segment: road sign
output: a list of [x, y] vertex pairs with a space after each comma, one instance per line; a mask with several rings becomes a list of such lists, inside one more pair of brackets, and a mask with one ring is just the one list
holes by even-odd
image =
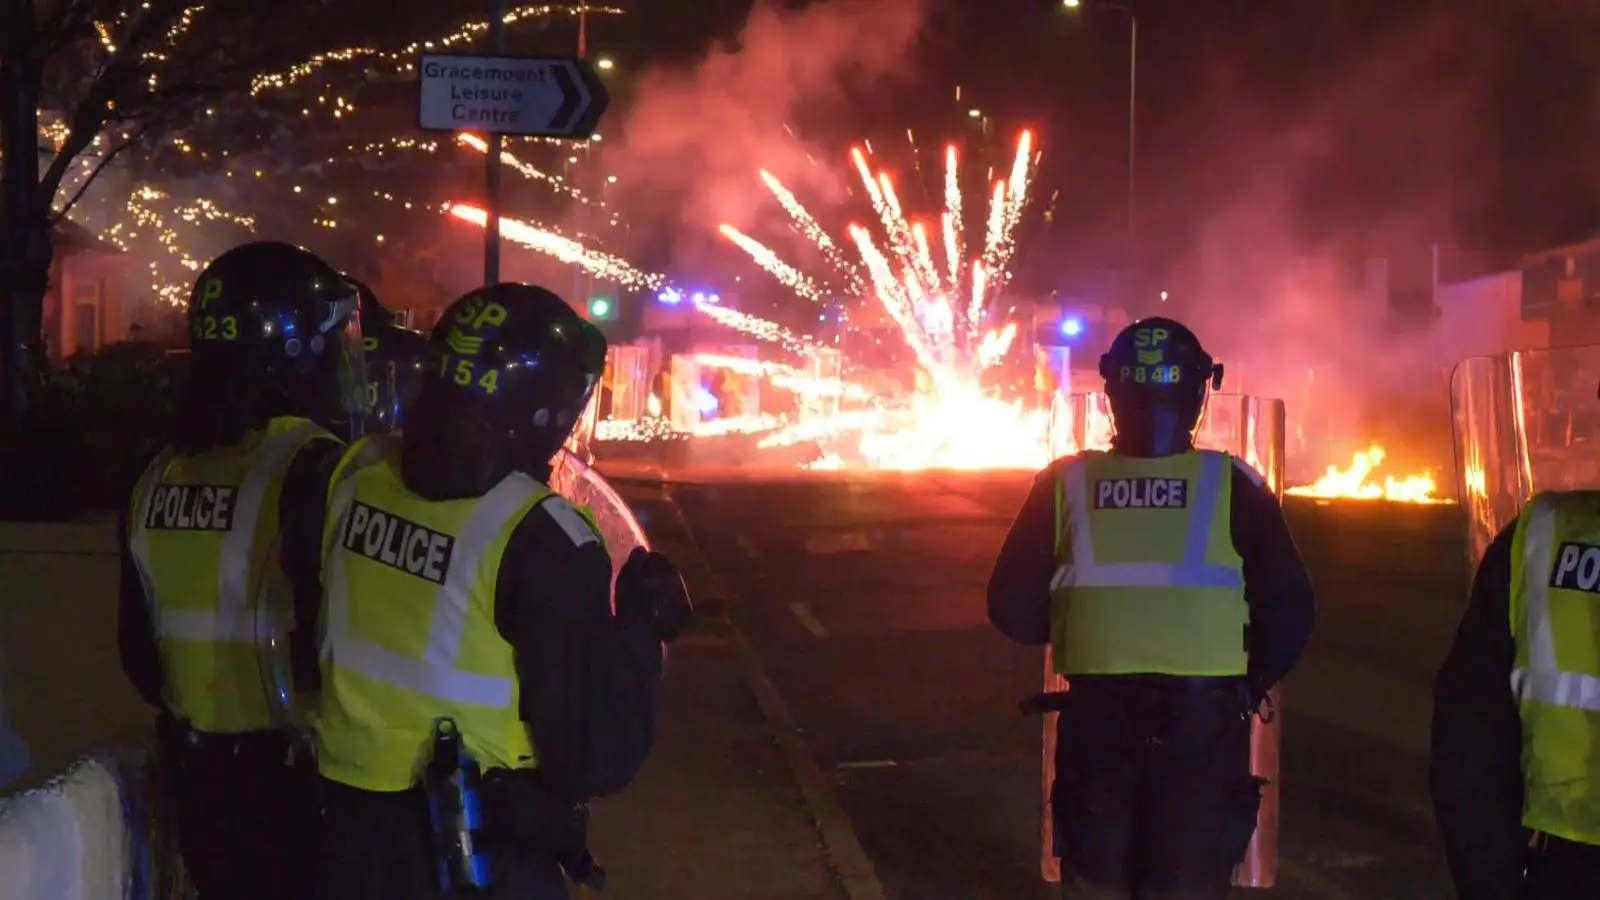
[[423, 54], [420, 61], [419, 98], [419, 124], [422, 129], [432, 131], [460, 131], [585, 139], [591, 136], [610, 98], [593, 67], [587, 61], [568, 58]]

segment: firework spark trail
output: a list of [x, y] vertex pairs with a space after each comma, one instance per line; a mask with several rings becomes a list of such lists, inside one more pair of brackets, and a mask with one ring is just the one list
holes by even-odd
[[1007, 184], [1003, 179], [995, 183], [990, 202], [990, 207], [985, 236], [986, 237], [983, 261], [993, 269], [998, 257], [1000, 247], [1004, 239], [1004, 231], [1007, 189]]
[[769, 377], [771, 384], [776, 387], [809, 397], [828, 398], [839, 397], [845, 399], [865, 402], [876, 396], [876, 392], [864, 386], [835, 379], [829, 379], [811, 376], [801, 376], [778, 374]]
[[[514, 218], [500, 217], [500, 230], [503, 237], [556, 258], [567, 263], [576, 265], [598, 276], [637, 289], [658, 290], [664, 283], [663, 276], [641, 272], [623, 259], [585, 246], [579, 242]], [[486, 225], [488, 216], [485, 210], [471, 205], [452, 204], [445, 211], [448, 215], [481, 227]]]
[[1000, 273], [1002, 285], [1010, 280], [1008, 265], [1015, 248], [1015, 231], [1020, 222], [1027, 198], [1030, 172], [1029, 166], [1032, 160], [1032, 132], [1024, 131], [1019, 138], [1017, 151], [1008, 183], [1007, 195], [999, 244], [996, 257], [992, 262], [995, 271]]
[[984, 307], [987, 301], [988, 275], [988, 268], [980, 260], [974, 262], [972, 268], [972, 284], [969, 308], [969, 324], [975, 333], [980, 324]]
[[[502, 162], [511, 166], [520, 174], [527, 178], [544, 182], [574, 198], [584, 203], [605, 206], [605, 202], [593, 200], [559, 176], [547, 173], [520, 159], [502, 148], [501, 155]], [[457, 135], [457, 143], [482, 154], [486, 154], [488, 149], [487, 142], [477, 134], [461, 133]]]
[[939, 279], [936, 275], [929, 281], [928, 274], [919, 270], [915, 243], [891, 180], [886, 172], [880, 172], [878, 178], [881, 194], [884, 200], [884, 209], [881, 214], [884, 227], [891, 237], [891, 244], [902, 263], [907, 265], [907, 271], [915, 276], [917, 287], [912, 293], [913, 297], [938, 290]]
[[725, 223], [719, 227], [720, 233], [741, 248], [759, 265], [773, 275], [778, 281], [803, 298], [821, 303], [823, 298], [821, 291], [812, 280], [780, 258], [775, 252], [729, 225]]
[[813, 441], [847, 432], [869, 430], [880, 424], [884, 417], [882, 410], [857, 410], [820, 418], [803, 421], [763, 438], [757, 445], [758, 449], [790, 446], [807, 441]]
[[771, 384], [777, 387], [809, 396], [842, 396], [850, 399], [867, 400], [873, 395], [865, 387], [835, 379], [830, 379], [808, 375], [795, 366], [782, 363], [716, 354], [696, 354], [693, 358], [695, 363], [701, 366], [726, 369], [740, 374], [768, 378]]
[[803, 354], [822, 348], [776, 323], [718, 305], [707, 303], [695, 303], [695, 309], [719, 323], [757, 338], [781, 345], [792, 352]]
[[938, 366], [936, 357], [924, 336], [922, 328], [916, 321], [910, 301], [895, 278], [889, 262], [873, 243], [866, 229], [858, 225], [850, 225], [849, 230], [872, 277], [878, 299], [899, 327], [920, 365], [931, 371]]
[[[410, 70], [416, 68], [411, 60], [423, 52], [447, 49], [458, 44], [473, 43], [489, 30], [491, 22], [486, 18], [462, 26], [453, 33], [430, 40], [414, 42], [397, 50], [385, 51], [367, 47], [352, 47], [315, 55], [285, 70], [257, 75], [252, 81], [250, 92], [255, 95], [267, 90], [286, 87], [309, 76], [329, 64], [380, 56], [393, 60], [406, 58], [403, 68]], [[540, 3], [511, 9], [503, 15], [502, 23], [511, 27], [527, 19], [563, 14], [576, 15], [579, 8], [570, 4]], [[616, 7], [588, 4], [586, 12], [597, 15], [622, 15], [624, 10]]]
[[964, 249], [961, 243], [963, 204], [956, 147], [952, 144], [946, 147], [945, 196], [945, 209], [942, 219], [942, 223], [951, 290], [960, 290], [960, 271]]
[[902, 257], [911, 251], [907, 236], [895, 230], [895, 215], [891, 210], [882, 185], [888, 183], [886, 177], [882, 183], [874, 177], [864, 154], [860, 148], [854, 148], [852, 152], [852, 159], [867, 191], [872, 204], [890, 238], [891, 247], [896, 254]]
[[700, 366], [725, 369], [743, 375], [766, 376], [784, 375], [803, 376], [803, 372], [795, 366], [783, 363], [728, 355], [708, 354], [695, 354], [692, 358], [695, 363]]
[[974, 262], [972, 274], [972, 287], [968, 310], [968, 324], [974, 332], [980, 327], [986, 301], [985, 294], [990, 282], [999, 280], [995, 276], [1000, 273], [1000, 249], [1005, 239], [1004, 228], [1006, 185], [1004, 181], [996, 182], [991, 199], [986, 231], [984, 251], [980, 259]]
[[925, 228], [922, 222], [917, 222], [912, 225], [912, 235], [914, 240], [918, 265], [925, 269], [925, 275], [935, 291], [939, 290], [940, 280], [933, 258]]
[[769, 190], [777, 199], [802, 233], [818, 247], [832, 266], [848, 280], [852, 292], [859, 295], [865, 293], [864, 285], [859, 268], [844, 257], [839, 247], [795, 196], [769, 171], [762, 169], [758, 174]]

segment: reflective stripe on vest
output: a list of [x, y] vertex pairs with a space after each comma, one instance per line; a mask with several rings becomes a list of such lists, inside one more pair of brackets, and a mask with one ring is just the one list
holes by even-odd
[[1526, 643], [1527, 664], [1514, 669], [1511, 675], [1512, 691], [1523, 701], [1536, 701], [1566, 708], [1600, 712], [1600, 677], [1561, 670], [1557, 658], [1550, 609], [1550, 586], [1555, 568], [1557, 508], [1551, 499], [1537, 497], [1525, 512], [1522, 590], [1525, 637], [1518, 628], [1518, 640]]
[[[448, 702], [501, 708], [510, 704], [515, 685], [512, 679], [479, 675], [455, 669], [463, 626], [470, 612], [471, 592], [484, 551], [510, 517], [546, 490], [526, 475], [506, 478], [480, 500], [457, 539], [450, 565], [435, 593], [435, 606], [426, 649], [422, 658], [409, 657], [355, 635], [349, 627], [349, 589], [346, 571], [347, 553], [336, 547], [327, 564], [328, 625], [323, 642], [323, 657], [335, 657], [334, 664], [394, 686]], [[354, 483], [347, 481], [336, 494], [336, 509], [341, 510], [339, 534], [346, 528], [355, 491]]]
[[160, 455], [147, 474], [130, 531], [130, 552], [137, 562], [160, 637], [180, 640], [255, 643], [258, 632], [257, 614], [252, 595], [253, 555], [263, 500], [275, 481], [283, 477], [295, 452], [325, 430], [310, 422], [303, 422], [288, 430], [264, 439], [251, 458], [250, 468], [240, 487], [234, 506], [234, 527], [222, 535], [216, 611], [165, 608], [153, 588], [149, 530], [145, 526], [153, 497], [174, 455], [170, 448]]
[[[1076, 460], [1065, 467], [1057, 484], [1057, 541], [1061, 539], [1063, 530], [1070, 532], [1072, 543], [1071, 559], [1057, 569], [1051, 583], [1051, 590], [1085, 587], [1199, 587], [1243, 589], [1242, 574], [1235, 568], [1211, 565], [1206, 560], [1211, 526], [1218, 498], [1221, 494], [1229, 458], [1222, 454], [1206, 453], [1202, 460], [1198, 482], [1190, 501], [1190, 516], [1183, 561], [1179, 564], [1157, 563], [1096, 563], [1090, 521], [1092, 510], [1088, 495], [1086, 459]], [[1070, 528], [1062, 529], [1063, 511], [1070, 515]]]

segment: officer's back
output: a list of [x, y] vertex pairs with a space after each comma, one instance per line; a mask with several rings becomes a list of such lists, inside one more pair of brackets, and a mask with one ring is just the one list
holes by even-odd
[[[424, 383], [400, 438], [371, 438], [351, 449], [334, 481], [325, 537], [326, 602], [322, 708], [317, 723], [318, 767], [327, 796], [321, 896], [340, 900], [444, 896], [447, 886], [476, 885], [493, 896], [564, 897], [563, 872], [578, 881], [599, 879], [585, 845], [588, 799], [618, 791], [633, 778], [651, 747], [663, 642], [677, 633], [648, 612], [663, 591], [686, 603], [681, 579], [661, 557], [640, 551], [618, 577], [616, 615], [612, 617], [610, 557], [592, 521], [548, 488], [551, 461], [590, 398], [605, 358], [604, 338], [554, 294], [527, 285], [499, 285], [475, 292], [452, 306], [433, 332]], [[441, 846], [439, 836], [457, 833], [444, 810], [454, 802], [480, 809], [473, 847]]]
[[1164, 890], [1183, 897], [1221, 897], [1254, 829], [1259, 788], [1249, 770], [1250, 711], [1295, 663], [1309, 635], [1312, 617], [1310, 586], [1274, 497], [1254, 470], [1224, 453], [1195, 450], [1194, 438], [1210, 389], [1220, 385], [1221, 370], [1186, 327], [1170, 320], [1150, 318], [1124, 329], [1100, 363], [1116, 429], [1111, 452], [1088, 452], [1058, 460], [1039, 475], [1005, 541], [989, 585], [989, 617], [998, 629], [1018, 643], [1050, 646], [1053, 672], [1068, 677], [1070, 691], [1034, 704], [1059, 710], [1053, 807], [1065, 897], [1122, 897], [1127, 890]]
[[316, 817], [307, 753], [297, 751], [293, 697], [315, 685], [313, 628], [319, 600], [317, 555], [327, 483], [344, 443], [327, 429], [360, 425], [358, 386], [362, 377], [355, 290], [321, 259], [295, 246], [265, 241], [241, 246], [222, 255], [202, 272], [189, 303], [191, 366], [175, 434], [141, 476], [122, 527], [123, 557], [119, 626], [123, 667], [142, 696], [161, 711], [162, 756], [177, 803], [179, 844], [202, 896], [301, 897], [308, 888]]

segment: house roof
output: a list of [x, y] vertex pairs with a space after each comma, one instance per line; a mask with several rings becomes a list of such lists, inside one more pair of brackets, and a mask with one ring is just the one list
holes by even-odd
[[58, 254], [69, 255], [92, 253], [111, 255], [121, 255], [124, 251], [101, 238], [88, 229], [68, 219], [61, 219], [54, 227], [52, 234], [53, 247]]

